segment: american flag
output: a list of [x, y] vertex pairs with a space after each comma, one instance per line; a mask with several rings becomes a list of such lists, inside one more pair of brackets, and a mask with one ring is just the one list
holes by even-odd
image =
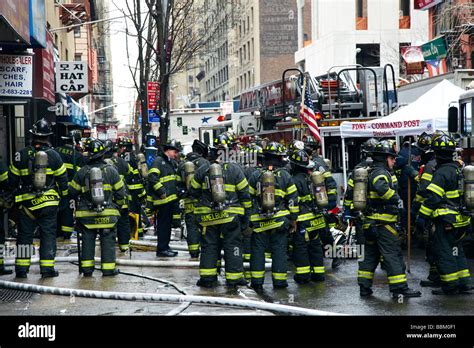
[[311, 133], [313, 137], [314, 137], [319, 141], [321, 141], [320, 133], [314, 109], [314, 105], [312, 101], [309, 89], [310, 87], [305, 81], [304, 85], [305, 93], [304, 91], [303, 101], [301, 107], [300, 116], [304, 123], [308, 126]]

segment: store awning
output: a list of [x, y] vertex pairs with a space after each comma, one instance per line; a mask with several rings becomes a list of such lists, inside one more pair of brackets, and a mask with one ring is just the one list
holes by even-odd
[[56, 121], [67, 125], [74, 125], [79, 127], [84, 128], [90, 127], [90, 123], [87, 115], [82, 106], [78, 103], [72, 98], [66, 94], [67, 111], [67, 115], [61, 116], [57, 116]]

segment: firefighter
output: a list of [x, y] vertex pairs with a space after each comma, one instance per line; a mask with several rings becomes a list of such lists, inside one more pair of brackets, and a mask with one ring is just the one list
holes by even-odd
[[[408, 288], [398, 229], [396, 225], [398, 218], [398, 206], [400, 197], [397, 192], [397, 186], [392, 177], [397, 154], [394, 144], [385, 140], [375, 145], [372, 158], [373, 162], [368, 174], [367, 199], [367, 209], [365, 215], [364, 229], [365, 235], [365, 256], [363, 261], [359, 262], [358, 281], [360, 288], [360, 295], [364, 297], [373, 294], [371, 288], [375, 270], [380, 261], [380, 256], [383, 256], [383, 264], [388, 276], [389, 287], [394, 299], [400, 296], [407, 297], [420, 297], [421, 293]], [[354, 196], [359, 193], [354, 192]]]
[[[412, 218], [415, 219], [419, 212], [420, 207], [426, 199], [428, 193], [427, 189], [431, 182], [434, 173], [436, 169], [436, 160], [431, 146], [433, 135], [423, 133], [418, 139], [416, 145], [420, 152], [421, 158], [421, 165], [417, 180], [418, 184], [415, 198], [412, 204], [411, 213]], [[429, 273], [426, 280], [421, 280], [420, 285], [423, 287], [437, 287], [441, 286], [441, 280], [435, 262], [433, 247], [433, 234], [432, 225], [428, 223], [425, 230], [417, 230], [416, 233], [419, 242], [422, 242], [423, 235], [427, 234], [427, 238], [425, 246], [426, 250], [426, 260], [429, 265]]]
[[187, 154], [185, 159], [178, 168], [178, 175], [182, 178], [181, 183], [182, 187], [181, 190], [185, 192], [185, 196], [183, 200], [187, 235], [188, 250], [190, 254], [191, 258], [198, 258], [200, 253], [200, 229], [198, 224], [194, 215], [194, 206], [199, 201], [189, 195], [190, 182], [197, 169], [199, 169], [202, 165], [210, 163], [207, 159], [209, 151], [208, 145], [197, 139], [192, 143], [192, 152]]
[[40, 231], [40, 270], [42, 278], [55, 277], [59, 274], [55, 269], [56, 240], [58, 207], [61, 198], [68, 196], [68, 181], [66, 168], [62, 161], [60, 156], [52, 147], [50, 141], [53, 132], [51, 124], [43, 118], [35, 123], [29, 131], [32, 135], [31, 145], [16, 153], [10, 166], [10, 186], [15, 192], [15, 202], [18, 207], [18, 231], [17, 246], [18, 250], [16, 258], [15, 270], [17, 278], [26, 278], [31, 262], [31, 255], [34, 230], [38, 227]]
[[82, 248], [80, 258], [80, 269], [85, 277], [91, 277], [94, 271], [95, 242], [98, 234], [100, 235], [101, 251], [101, 269], [103, 276], [114, 276], [119, 273], [116, 267], [115, 245], [116, 235], [116, 225], [120, 215], [120, 209], [125, 203], [126, 193], [124, 183], [116, 169], [104, 161], [104, 156], [107, 151], [102, 141], [92, 138], [86, 144], [85, 149], [87, 160], [87, 164], [79, 170], [70, 184], [70, 197], [76, 201], [76, 211], [77, 227], [82, 240]]
[[[318, 154], [320, 147], [320, 141], [312, 136], [306, 135], [303, 139], [305, 147], [303, 147], [315, 164], [315, 170], [324, 173], [325, 181], [329, 202], [325, 216], [327, 223], [329, 227], [320, 237], [325, 248], [329, 246], [333, 249], [335, 242], [334, 238], [330, 230], [331, 228], [335, 228], [338, 222], [338, 219], [331, 211], [337, 207], [337, 184], [333, 177], [327, 160], [326, 160]], [[332, 268], [337, 269], [342, 264], [342, 260], [340, 258], [334, 257], [332, 263]]]
[[158, 237], [157, 256], [164, 257], [176, 257], [178, 253], [170, 249], [169, 245], [173, 220], [173, 215], [177, 212], [178, 202], [178, 190], [177, 186], [180, 179], [177, 173], [177, 160], [182, 149], [181, 145], [177, 140], [172, 140], [163, 147], [164, 152], [161, 156], [157, 156], [149, 172], [148, 181], [148, 201], [156, 212], [156, 232]]
[[441, 279], [441, 289], [433, 290], [433, 294], [441, 294], [452, 295], [460, 293], [468, 293], [472, 288], [470, 282], [470, 274], [463, 248], [462, 241], [471, 228], [471, 217], [462, 214], [463, 209], [462, 198], [463, 192], [461, 185], [462, 168], [456, 158], [456, 142], [450, 135], [442, 135], [432, 140], [432, 146], [437, 164], [431, 181], [426, 190], [426, 198], [420, 208], [416, 224], [420, 230], [425, 230], [429, 219], [431, 219], [434, 225], [433, 246], [434, 260]]
[[[64, 141], [64, 145], [60, 146], [55, 149], [59, 154], [67, 170], [68, 182], [71, 182], [75, 174], [81, 167], [85, 165], [85, 159], [80, 150], [81, 134], [80, 130], [71, 130], [67, 136], [61, 137]], [[62, 197], [60, 202], [58, 216], [58, 235], [63, 237], [65, 239], [70, 239], [74, 229], [74, 212], [69, 197]]]
[[145, 178], [142, 177], [139, 168], [139, 162], [136, 155], [133, 151], [133, 143], [130, 138], [124, 137], [119, 143], [120, 148], [119, 151], [119, 156], [129, 163], [132, 169], [132, 173], [131, 178], [127, 184], [127, 189], [131, 197], [129, 201], [129, 212], [134, 226], [133, 230], [137, 232], [139, 237], [143, 237], [143, 225], [140, 217], [143, 209], [142, 206], [146, 206], [146, 201], [147, 193], [145, 189]]
[[7, 209], [11, 206], [11, 195], [8, 183], [8, 168], [6, 164], [2, 161], [0, 161], [0, 275], [8, 275], [14, 272], [5, 268], [4, 263], [5, 239], [6, 235], [5, 226], [5, 218]]
[[251, 267], [252, 277], [251, 286], [258, 292], [263, 290], [265, 271], [265, 252], [268, 245], [272, 256], [272, 279], [274, 288], [284, 288], [288, 287], [287, 278], [287, 246], [288, 242], [287, 237], [288, 231], [293, 232], [296, 228], [297, 213], [299, 212], [297, 190], [292, 178], [288, 171], [281, 167], [283, 164], [282, 160], [286, 153], [285, 148], [277, 142], [269, 142], [264, 151], [264, 166], [257, 171], [251, 176], [249, 181], [250, 193], [253, 197], [252, 214], [250, 219], [253, 230], [251, 244]]
[[227, 136], [222, 135], [216, 138], [219, 145], [210, 152], [211, 163], [206, 163], [197, 170], [191, 182], [190, 194], [198, 200], [194, 211], [198, 222], [202, 228], [201, 244], [200, 278], [196, 285], [208, 288], [216, 286], [221, 249], [224, 250], [226, 284], [231, 287], [239, 285], [246, 285], [243, 272], [242, 245], [242, 231], [248, 227], [248, 210], [251, 206], [248, 183], [240, 166], [234, 163], [226, 163], [223, 159], [225, 155], [226, 141]]
[[[296, 268], [294, 279], [297, 283], [302, 284], [308, 283], [310, 280], [317, 281], [324, 281], [325, 277], [325, 272], [323, 260], [323, 250], [320, 235], [327, 232], [328, 227], [324, 217], [321, 211], [328, 205], [328, 198], [326, 192], [323, 173], [317, 172], [310, 173], [314, 166], [314, 162], [311, 161], [308, 154], [303, 150], [296, 150], [291, 155], [289, 159], [292, 168], [291, 173], [298, 192], [298, 201], [299, 209], [296, 232], [293, 235], [293, 262]], [[317, 181], [319, 178], [319, 186]]]
[[[117, 240], [120, 251], [124, 253], [130, 250], [131, 227], [129, 213], [129, 202], [132, 198], [128, 192], [127, 188], [129, 184], [132, 185], [132, 168], [129, 163], [119, 156], [114, 156], [114, 143], [110, 140], [108, 140], [104, 143], [105, 149], [104, 159], [107, 164], [114, 166], [125, 185], [125, 189], [126, 195], [125, 204], [120, 207], [120, 216], [117, 222], [116, 228], [117, 232]], [[139, 236], [133, 236], [136, 238]]]

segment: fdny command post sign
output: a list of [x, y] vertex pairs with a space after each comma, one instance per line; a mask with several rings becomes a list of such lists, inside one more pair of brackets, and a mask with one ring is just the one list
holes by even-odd
[[79, 61], [75, 61], [69, 62], [66, 61], [62, 62], [56, 62], [56, 93], [88, 93], [88, 67], [87, 62]]
[[25, 55], [21, 56], [15, 55], [0, 55], [0, 96], [15, 97], [32, 97], [33, 66], [33, 57]]

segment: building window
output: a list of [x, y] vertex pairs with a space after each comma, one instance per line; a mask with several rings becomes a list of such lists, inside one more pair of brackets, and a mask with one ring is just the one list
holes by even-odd
[[356, 2], [356, 30], [368, 30], [368, 16], [367, 1], [369, 0], [355, 0]]
[[74, 37], [76, 38], [80, 38], [81, 36], [81, 28], [82, 27], [78, 26], [74, 28]]
[[249, 62], [251, 60], [250, 45], [250, 40], [247, 44], [248, 58]]
[[69, 61], [69, 52], [67, 48], [65, 51], [65, 55], [66, 61]]
[[400, 29], [410, 29], [411, 25], [410, 10], [410, 0], [400, 0], [399, 4], [400, 4], [399, 28]]
[[247, 59], [246, 46], [245, 44], [243, 47], [243, 55], [245, 61]]
[[78, 53], [75, 54], [75, 59], [73, 60], [77, 61], [81, 61], [82, 59], [82, 54]]
[[380, 66], [380, 44], [357, 44], [356, 47], [361, 49], [360, 53], [357, 56], [357, 64], [368, 67], [376, 67]]

